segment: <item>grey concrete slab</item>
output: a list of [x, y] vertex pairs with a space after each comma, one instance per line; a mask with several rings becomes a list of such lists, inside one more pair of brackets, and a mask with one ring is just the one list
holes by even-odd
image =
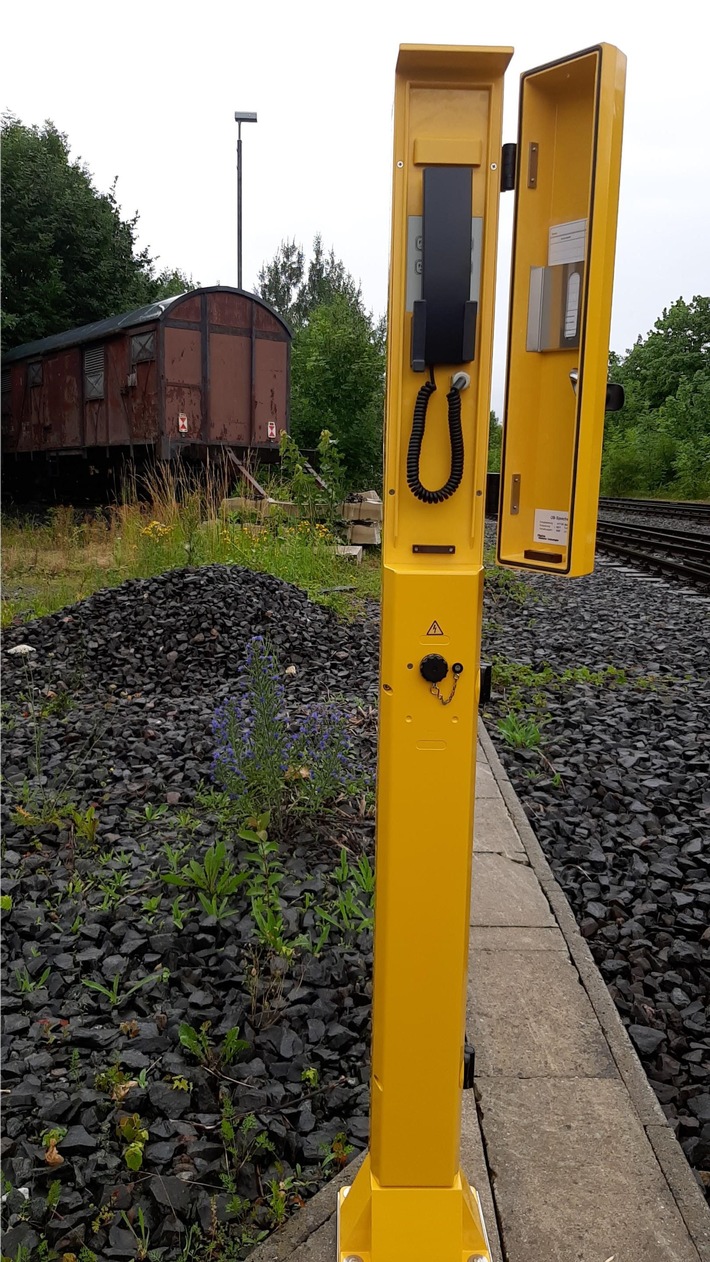
[[490, 798], [501, 800], [501, 794], [487, 761], [482, 753], [477, 756], [476, 775], [476, 801], [483, 800]]
[[700, 1262], [673, 1196], [654, 1157], [622, 1082], [617, 1079], [483, 1079], [479, 1083], [485, 1142], [505, 1244], [507, 1262], [629, 1262]]
[[560, 952], [473, 952], [469, 973], [467, 1029], [476, 1051], [476, 1076], [548, 1077], [607, 1077], [616, 1075], [615, 1066], [589, 1000], [568, 957]]
[[474, 851], [472, 874], [471, 925], [478, 926], [537, 927], [554, 927], [555, 922], [547, 902], [531, 869], [503, 855], [494, 853], [478, 853]]
[[491, 926], [487, 927], [473, 927], [470, 931], [469, 943], [471, 952], [486, 951], [496, 952], [517, 951], [559, 951], [567, 954], [567, 947], [563, 936], [558, 928], [512, 927]]
[[505, 804], [499, 794], [497, 799], [492, 797], [484, 798], [476, 802], [474, 820], [474, 849], [480, 853], [501, 853], [527, 863], [527, 859], [524, 848], [510, 818]]

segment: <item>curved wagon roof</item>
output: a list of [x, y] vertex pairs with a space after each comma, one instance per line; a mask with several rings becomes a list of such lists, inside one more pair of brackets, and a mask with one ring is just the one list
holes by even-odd
[[187, 291], [182, 294], [159, 300], [134, 310], [119, 314], [41, 339], [22, 344], [3, 354], [3, 364], [35, 356], [41, 356], [54, 351], [101, 340], [124, 329], [131, 328], [141, 324], [161, 320], [174, 306], [182, 301], [204, 293], [233, 293], [245, 298], [268, 311], [282, 326], [290, 337], [292, 331], [275, 309], [255, 294], [229, 286], [211, 286]]

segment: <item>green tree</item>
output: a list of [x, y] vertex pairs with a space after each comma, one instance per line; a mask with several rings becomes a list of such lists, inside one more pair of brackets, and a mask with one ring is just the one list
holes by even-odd
[[136, 249], [137, 215], [124, 220], [116, 198], [116, 181], [107, 194], [96, 190], [91, 173], [80, 160], [71, 160], [68, 138], [49, 120], [42, 126], [27, 127], [9, 113], [2, 119], [2, 252], [3, 342], [6, 348], [114, 314], [190, 288], [192, 284], [178, 271], [166, 271], [157, 276], [149, 252]]
[[614, 368], [621, 374], [620, 379], [630, 396], [629, 403], [635, 412], [640, 406], [653, 410], [660, 408], [667, 398], [675, 395], [682, 380], [692, 378], [696, 372], [710, 369], [710, 297], [695, 296], [688, 304], [681, 297], [663, 312], [645, 338], [640, 337], [624, 359], [615, 358]]
[[292, 432], [300, 447], [310, 451], [316, 448], [322, 431], [327, 430], [337, 440], [351, 486], [379, 481], [381, 474], [385, 355], [383, 328], [376, 325], [341, 293], [314, 309], [308, 321], [295, 334], [292, 351], [292, 395], [291, 400]]
[[488, 463], [487, 468], [489, 472], [500, 472], [502, 441], [502, 426], [494, 411], [490, 412], [489, 430]]
[[291, 431], [300, 448], [312, 453], [316, 450], [321, 433], [326, 429], [337, 442], [349, 485], [365, 489], [364, 483], [380, 483], [382, 460], [382, 429], [384, 405], [385, 326], [364, 309], [360, 287], [332, 249], [325, 251], [320, 235], [315, 236], [310, 260], [306, 261], [303, 249], [293, 240], [283, 241], [273, 259], [262, 266], [258, 276], [257, 293], [277, 310], [294, 330], [291, 367]]
[[307, 264], [303, 250], [294, 240], [283, 241], [272, 260], [262, 266], [258, 274], [256, 293], [276, 309], [282, 317], [296, 329], [304, 325], [318, 307], [329, 303], [338, 296], [343, 296], [355, 310], [365, 315], [360, 286], [337, 257], [332, 246], [328, 253], [324, 249], [321, 236], [317, 233], [313, 242], [312, 255]]
[[640, 337], [626, 356], [610, 355], [609, 378], [625, 386], [626, 404], [620, 412], [606, 416], [601, 490], [607, 494], [668, 494], [689, 497], [710, 495], [710, 298], [695, 296], [689, 304], [680, 298], [661, 315], [645, 338]]

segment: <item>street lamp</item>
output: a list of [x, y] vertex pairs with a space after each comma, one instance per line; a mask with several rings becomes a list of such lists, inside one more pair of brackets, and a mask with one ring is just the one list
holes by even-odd
[[235, 111], [234, 117], [238, 127], [237, 156], [237, 169], [238, 183], [237, 196], [238, 204], [237, 213], [238, 221], [237, 225], [238, 247], [238, 288], [242, 289], [242, 151], [241, 128], [242, 123], [257, 122], [257, 112], [245, 112]]

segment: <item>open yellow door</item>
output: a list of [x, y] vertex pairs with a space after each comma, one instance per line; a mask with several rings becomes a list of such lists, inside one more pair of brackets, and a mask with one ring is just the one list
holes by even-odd
[[507, 566], [575, 577], [593, 571], [604, 416], [607, 405], [607, 372], [620, 171], [626, 59], [616, 47], [602, 44], [523, 74], [521, 82], [511, 296], [498, 532], [498, 562]]

